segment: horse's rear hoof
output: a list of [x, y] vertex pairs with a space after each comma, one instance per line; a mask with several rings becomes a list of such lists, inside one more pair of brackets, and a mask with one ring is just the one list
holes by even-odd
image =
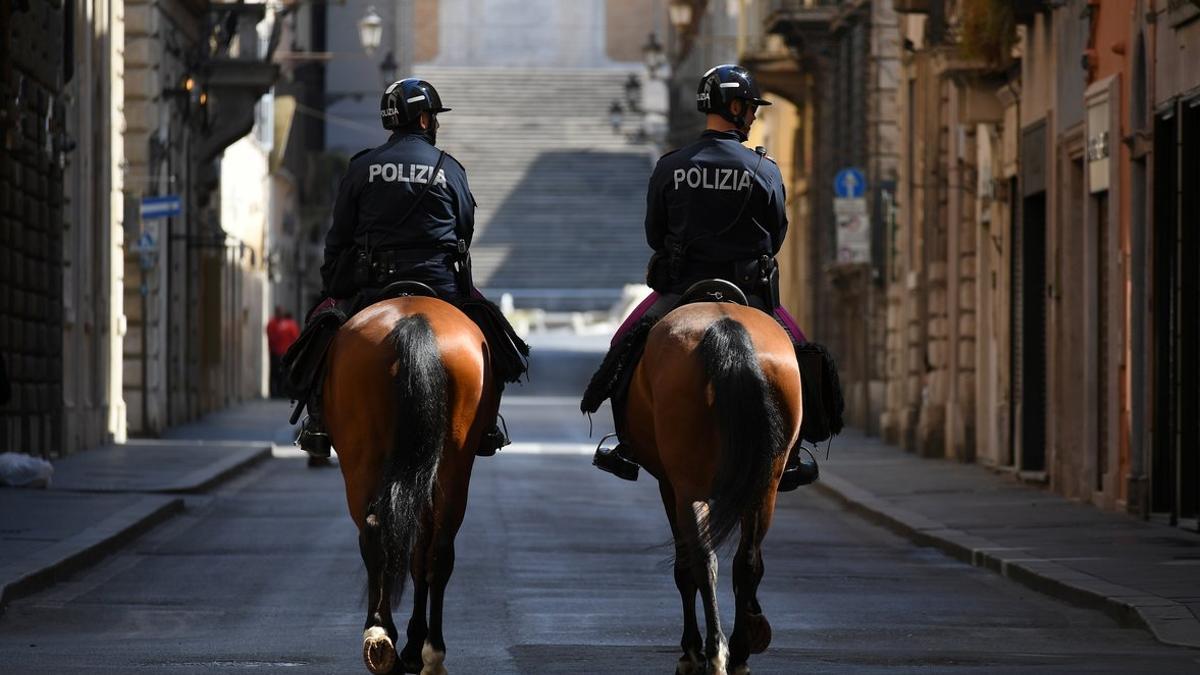
[[772, 638], [772, 631], [770, 623], [763, 614], [750, 614], [745, 617], [747, 629], [747, 640], [749, 649], [751, 654], [762, 654], [768, 647]]
[[686, 652], [679, 660], [677, 666], [676, 675], [699, 675], [703, 673], [705, 669], [703, 657], [697, 652]]
[[386, 632], [382, 627], [374, 626], [364, 631], [363, 642], [363, 657], [364, 663], [370, 672], [376, 675], [384, 675], [391, 672], [396, 662], [396, 654], [393, 642]]

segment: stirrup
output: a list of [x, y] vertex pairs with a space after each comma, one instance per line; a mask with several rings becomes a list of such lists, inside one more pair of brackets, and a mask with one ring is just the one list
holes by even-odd
[[640, 468], [638, 464], [625, 456], [626, 446], [620, 442], [613, 448], [604, 448], [603, 444], [607, 440], [618, 436], [614, 433], [605, 436], [601, 439], [593, 458], [593, 465], [624, 480], [637, 481]]
[[311, 428], [314, 424], [310, 415], [306, 417], [302, 424], [301, 429], [293, 443], [313, 457], [326, 458], [331, 457], [331, 441], [328, 433], [324, 431], [316, 431]]
[[480, 444], [476, 451], [476, 456], [489, 457], [495, 455], [498, 450], [510, 444], [511, 442], [505, 421], [502, 415], [497, 414], [497, 423], [489, 430], [484, 433], [481, 439]]
[[819, 477], [819, 468], [815, 457], [811, 451], [799, 444], [798, 449], [809, 455], [807, 460], [797, 456], [794, 464], [789, 463], [782, 475], [777, 490], [779, 492], [790, 492], [802, 486], [814, 483]]

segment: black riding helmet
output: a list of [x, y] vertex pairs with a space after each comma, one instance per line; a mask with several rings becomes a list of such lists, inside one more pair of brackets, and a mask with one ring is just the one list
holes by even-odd
[[443, 107], [440, 97], [436, 90], [429, 82], [415, 78], [407, 78], [395, 82], [388, 86], [381, 98], [380, 107], [381, 120], [384, 128], [389, 131], [405, 126], [418, 119], [421, 112], [435, 114], [451, 110]]
[[732, 64], [723, 64], [714, 67], [705, 73], [700, 80], [697, 95], [697, 109], [703, 113], [714, 113], [734, 124], [740, 129], [745, 127], [744, 115], [734, 115], [730, 106], [734, 100], [740, 99], [751, 105], [760, 106], [772, 105], [769, 101], [762, 98], [758, 87], [748, 70], [740, 65]]

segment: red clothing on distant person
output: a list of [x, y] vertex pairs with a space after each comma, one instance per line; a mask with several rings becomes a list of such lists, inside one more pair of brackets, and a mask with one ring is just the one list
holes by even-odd
[[270, 354], [281, 357], [299, 337], [300, 330], [296, 321], [289, 317], [273, 317], [268, 323], [266, 329]]

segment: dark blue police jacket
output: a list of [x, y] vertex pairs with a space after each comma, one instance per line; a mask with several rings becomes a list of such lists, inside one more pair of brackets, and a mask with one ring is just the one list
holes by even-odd
[[[777, 254], [787, 232], [786, 200], [782, 177], [774, 161], [744, 146], [741, 133], [707, 130], [696, 142], [661, 156], [650, 179], [645, 225], [647, 240], [653, 250], [662, 251], [675, 244], [683, 250], [684, 268], [690, 263], [721, 263], [739, 261]], [[738, 214], [747, 198], [747, 190], [750, 197], [740, 218]]]
[[[381, 146], [354, 155], [340, 185], [334, 208], [332, 225], [325, 242], [325, 260], [321, 270], [324, 287], [329, 289], [334, 263], [341, 252], [351, 246], [387, 253], [393, 261], [401, 259], [405, 278], [429, 284], [440, 293], [452, 293], [456, 290], [452, 262], [460, 231], [469, 246], [473, 234], [475, 202], [469, 188], [465, 170], [459, 162], [448, 154], [437, 174], [433, 172], [441, 152], [422, 133], [396, 132]], [[404, 222], [400, 221], [423, 189], [432, 181], [428, 192]]]

